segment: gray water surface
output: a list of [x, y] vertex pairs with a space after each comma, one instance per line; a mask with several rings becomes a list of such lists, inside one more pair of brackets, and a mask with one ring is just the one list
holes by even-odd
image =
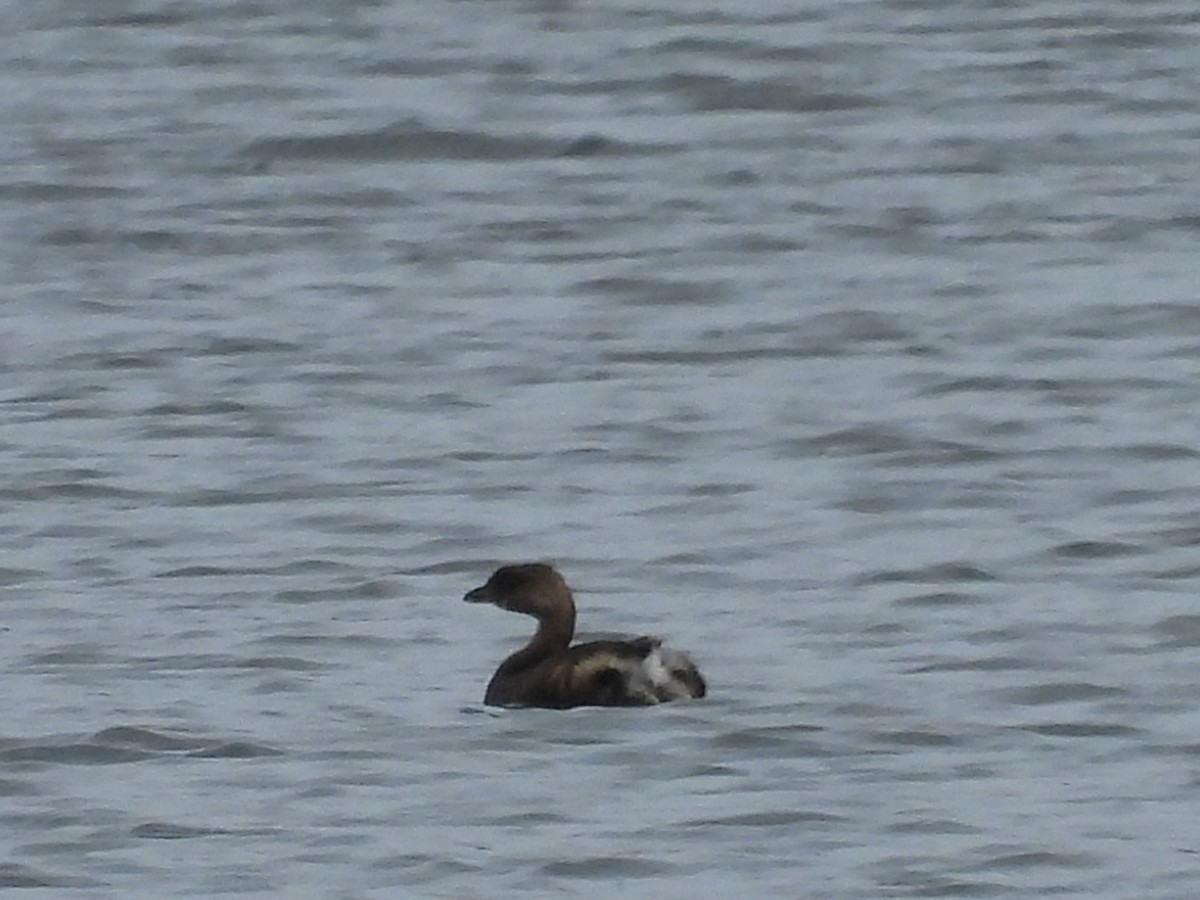
[[[1195, 898], [1200, 882], [1200, 601], [1200, 154], [1200, 9], [1190, 0], [1147, 2], [497, 2], [6, 2], [0, 2], [0, 265], [0, 693], [0, 883], [34, 897], [977, 897]], [[648, 710], [493, 711], [479, 702], [493, 667], [528, 635], [530, 621], [459, 601], [501, 561], [553, 559], [576, 588], [582, 630], [658, 634], [695, 655], [712, 687], [709, 699]]]

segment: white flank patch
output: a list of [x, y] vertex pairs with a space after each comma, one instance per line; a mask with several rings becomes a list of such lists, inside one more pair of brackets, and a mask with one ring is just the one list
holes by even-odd
[[642, 670], [651, 684], [658, 687], [666, 686], [672, 680], [672, 676], [662, 655], [661, 648], [656, 648], [642, 660]]
[[672, 666], [678, 667], [687, 662], [686, 658], [676, 651], [657, 647], [641, 660], [624, 659], [614, 663], [614, 667], [624, 675], [626, 695], [636, 702], [652, 705], [668, 700], [689, 698], [691, 694], [688, 686], [673, 673]]

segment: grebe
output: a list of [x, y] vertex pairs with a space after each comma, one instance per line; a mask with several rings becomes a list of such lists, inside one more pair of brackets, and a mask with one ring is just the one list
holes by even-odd
[[569, 646], [575, 629], [576, 610], [570, 590], [561, 575], [552, 567], [538, 562], [504, 566], [496, 570], [485, 584], [465, 594], [464, 601], [475, 603], [492, 603], [500, 608], [533, 616], [539, 621], [531, 642], [505, 659], [489, 682], [484, 699], [486, 705], [513, 707], [540, 707], [564, 709], [584, 705], [608, 706], [651, 705], [674, 700], [706, 696], [706, 682], [687, 655], [661, 646], [659, 638], [639, 637], [628, 640], [604, 640]]

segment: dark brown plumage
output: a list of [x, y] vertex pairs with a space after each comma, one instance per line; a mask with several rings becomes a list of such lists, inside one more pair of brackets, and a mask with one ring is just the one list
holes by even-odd
[[614, 706], [651, 705], [666, 701], [706, 696], [706, 682], [686, 654], [663, 647], [656, 637], [640, 637], [628, 640], [604, 640], [569, 646], [574, 633], [576, 612], [570, 589], [560, 574], [548, 564], [530, 563], [500, 567], [484, 585], [465, 594], [466, 602], [487, 603], [537, 618], [537, 631], [526, 646], [509, 656], [500, 666], [489, 683], [484, 700], [487, 705], [567, 708], [584, 705]]

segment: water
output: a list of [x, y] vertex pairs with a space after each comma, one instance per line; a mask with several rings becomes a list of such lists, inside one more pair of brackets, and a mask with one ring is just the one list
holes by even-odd
[[[574, 3], [9, 3], [1, 58], [0, 229], [5, 277], [0, 314], [0, 592], [6, 713], [0, 736], [0, 884], [45, 897], [631, 896], [1191, 898], [1197, 881], [1200, 480], [1197, 136], [1199, 11], [1183, 0], [1130, 4], [937, 2]], [[493, 668], [527, 633], [528, 621], [459, 602], [499, 561], [554, 559], [577, 588], [583, 630], [660, 634], [697, 657], [713, 689], [708, 700], [647, 710], [493, 711], [478, 702]]]

